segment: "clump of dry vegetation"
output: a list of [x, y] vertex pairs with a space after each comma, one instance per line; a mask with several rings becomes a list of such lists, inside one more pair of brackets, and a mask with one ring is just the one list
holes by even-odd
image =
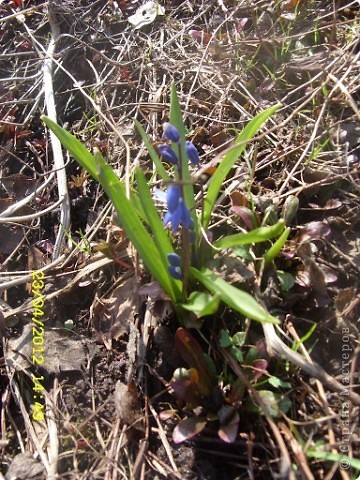
[[[359, 123], [359, 1], [248, 0], [161, 1], [155, 19], [139, 28], [129, 21], [141, 5], [136, 0], [46, 2], [10, 0], [0, 2], [0, 191], [1, 385], [1, 478], [38, 479], [239, 479], [357, 479], [359, 474], [359, 320], [360, 316], [359, 195], [360, 128]], [[79, 139], [90, 152], [97, 149], [123, 182], [127, 193], [136, 190], [135, 171], [140, 166], [152, 191], [163, 186], [148, 149], [158, 146], [169, 117], [172, 85], [176, 87], [187, 135], [200, 154], [200, 167], [194, 171], [195, 207], [200, 211], [212, 180], [241, 130], [257, 115], [275, 105], [281, 104], [248, 142], [224, 180], [202, 244], [205, 266], [219, 278], [253, 296], [280, 324], [263, 327], [224, 301], [212, 310], [191, 306], [186, 320], [145, 268], [100, 185], [70, 156], [40, 119], [44, 113]], [[210, 245], [224, 246], [226, 236], [275, 226], [279, 220], [289, 229], [278, 252], [273, 237], [207, 254]], [[147, 149], [135, 123], [139, 122], [152, 142]]]

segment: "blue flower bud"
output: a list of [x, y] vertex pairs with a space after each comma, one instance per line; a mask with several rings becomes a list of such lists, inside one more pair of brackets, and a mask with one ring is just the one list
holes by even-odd
[[170, 185], [167, 191], [166, 197], [168, 209], [170, 213], [173, 213], [178, 207], [181, 195], [181, 191], [179, 186], [175, 185]]
[[163, 223], [165, 227], [166, 226], [171, 225], [170, 228], [173, 232], [176, 232], [181, 224], [184, 228], [189, 229], [194, 229], [194, 223], [191, 217], [190, 212], [186, 206], [185, 202], [181, 195], [181, 188], [177, 185], [170, 185], [167, 191], [166, 197], [168, 209], [167, 213], [165, 215]]
[[170, 146], [165, 144], [164, 144], [157, 146], [157, 149], [159, 153], [163, 158], [163, 159], [169, 163], [173, 164], [177, 164], [178, 162], [178, 158], [177, 156]]
[[178, 229], [180, 225], [182, 219], [181, 218], [181, 209], [179, 205], [174, 212], [172, 212], [168, 211], [165, 216], [163, 222], [164, 226], [166, 226], [170, 225], [170, 227], [171, 231], [175, 233]]
[[198, 165], [199, 161], [199, 154], [196, 148], [192, 142], [188, 141], [186, 141], [185, 147], [188, 158], [193, 165]]
[[181, 280], [182, 278], [182, 272], [180, 268], [172, 266], [169, 266], [168, 269], [169, 274], [174, 278], [178, 280]]
[[176, 267], [181, 267], [182, 265], [182, 260], [180, 256], [178, 254], [174, 253], [169, 253], [167, 256], [169, 262], [171, 266]]
[[180, 140], [180, 136], [178, 131], [176, 127], [171, 124], [166, 122], [166, 123], [163, 124], [163, 131], [164, 129], [163, 135], [165, 138], [176, 143], [178, 143]]
[[186, 206], [185, 203], [181, 197], [180, 201], [179, 208], [181, 211], [181, 222], [183, 226], [187, 229], [191, 229], [194, 227], [194, 223], [191, 217], [190, 212]]

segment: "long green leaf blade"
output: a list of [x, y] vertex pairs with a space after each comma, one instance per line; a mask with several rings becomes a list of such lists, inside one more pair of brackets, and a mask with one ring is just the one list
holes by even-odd
[[226, 153], [219, 165], [211, 180], [205, 199], [204, 207], [203, 224], [204, 230], [208, 227], [211, 217], [212, 211], [219, 193], [219, 192], [226, 177], [246, 147], [247, 143], [254, 137], [257, 132], [267, 119], [281, 107], [281, 105], [275, 105], [257, 115], [249, 122], [238, 136], [236, 140], [236, 145]]
[[261, 306], [250, 294], [239, 289], [231, 285], [216, 275], [208, 269], [204, 269], [200, 271], [194, 268], [190, 268], [191, 275], [199, 281], [211, 292], [220, 296], [221, 300], [233, 309], [246, 317], [261, 323], [271, 323], [275, 324], [280, 323], [278, 319], [274, 317]]
[[260, 227], [246, 233], [241, 233], [227, 236], [214, 243], [214, 247], [224, 249], [237, 246], [263, 242], [271, 239], [279, 235], [283, 232], [285, 223], [281, 218], [275, 225]]
[[158, 173], [164, 181], [169, 181], [170, 177], [165, 168], [157, 153], [141, 124], [134, 118], [134, 122], [138, 130], [151, 159], [155, 165], [156, 169]]
[[98, 181], [98, 172], [96, 167], [96, 163], [92, 154], [87, 150], [85, 146], [66, 130], [51, 120], [47, 117], [43, 115], [41, 119], [55, 134], [58, 137], [62, 144], [80, 164], [84, 169], [86, 169], [95, 180]]
[[133, 204], [126, 196], [125, 187], [121, 182], [113, 170], [107, 164], [99, 152], [94, 156], [71, 134], [48, 118], [43, 115], [42, 119], [47, 126], [55, 133], [63, 145], [81, 166], [89, 172], [93, 178], [101, 184], [104, 190], [115, 207], [119, 219], [130, 241], [132, 242], [143, 261], [146, 267], [169, 295], [174, 302], [177, 297], [165, 265], [160, 261], [159, 252], [155, 245], [153, 240], [142, 223]]
[[[168, 264], [167, 255], [174, 252], [174, 249], [167, 233], [164, 227], [158, 212], [154, 204], [147, 181], [144, 174], [140, 168], [136, 169], [136, 177], [139, 194], [140, 199], [146, 219], [154, 236], [154, 240], [158, 250], [161, 260], [164, 265]], [[180, 300], [181, 290], [181, 282], [174, 279], [169, 275], [170, 282], [173, 283], [174, 290], [178, 296], [178, 300]]]

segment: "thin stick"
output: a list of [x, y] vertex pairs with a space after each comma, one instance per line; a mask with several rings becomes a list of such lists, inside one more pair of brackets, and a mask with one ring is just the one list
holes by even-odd
[[[61, 143], [54, 133], [50, 130], [50, 136], [52, 147], [53, 157], [57, 178], [58, 196], [61, 201], [60, 210], [60, 227], [58, 230], [52, 257], [55, 261], [59, 256], [65, 236], [65, 232], [69, 231], [70, 223], [70, 205], [67, 187], [67, 182], [64, 159], [62, 150]], [[54, 10], [56, 6], [53, 1], [49, 1], [48, 10], [48, 17], [52, 36], [45, 57], [43, 69], [43, 77], [44, 93], [47, 115], [51, 120], [57, 123], [57, 115], [54, 95], [52, 69], [53, 67], [53, 58], [55, 51], [55, 44], [57, 39], [60, 35], [60, 29], [54, 14]]]
[[286, 360], [299, 367], [310, 376], [319, 380], [322, 384], [327, 386], [332, 391], [341, 394], [345, 390], [348, 397], [353, 403], [355, 405], [360, 405], [360, 395], [357, 394], [350, 389], [346, 390], [347, 387], [343, 385], [327, 373], [321, 366], [314, 362], [311, 363], [307, 362], [303, 356], [292, 350], [278, 337], [273, 324], [268, 323], [264, 323], [263, 328], [268, 352], [271, 356], [275, 356], [286, 359]]

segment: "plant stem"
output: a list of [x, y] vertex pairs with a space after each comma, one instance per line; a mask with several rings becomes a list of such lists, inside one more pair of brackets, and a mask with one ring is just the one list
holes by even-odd
[[[189, 234], [189, 230], [182, 225], [181, 230], [182, 261], [183, 265], [182, 268], [183, 278], [182, 301], [186, 302], [188, 294], [188, 287], [189, 273], [191, 258], [191, 244]], [[178, 145], [179, 160], [178, 167], [178, 174], [181, 191], [181, 195], [185, 203], [184, 191], [183, 176], [183, 162], [182, 149], [180, 145]]]

